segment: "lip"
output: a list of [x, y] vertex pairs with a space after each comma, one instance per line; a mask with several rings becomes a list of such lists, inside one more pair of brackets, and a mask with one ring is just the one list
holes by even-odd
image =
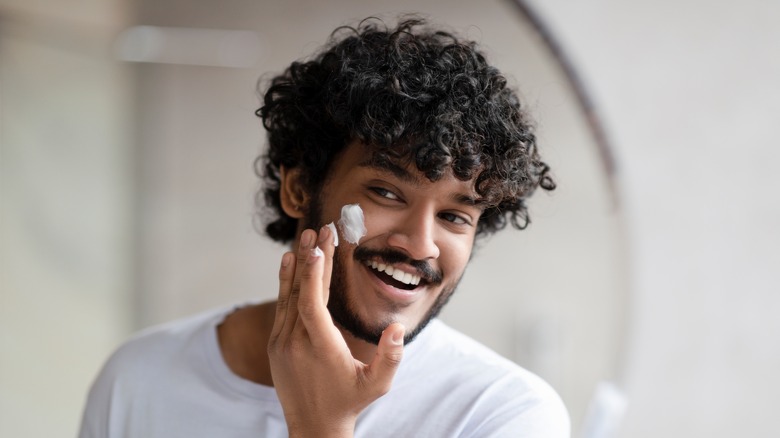
[[419, 299], [423, 294], [426, 288], [425, 286], [420, 285], [416, 288], [412, 290], [407, 290], [396, 288], [382, 281], [373, 273], [373, 269], [362, 263], [360, 265], [363, 269], [370, 280], [378, 291], [381, 298], [388, 300], [396, 304], [405, 305], [410, 305]]

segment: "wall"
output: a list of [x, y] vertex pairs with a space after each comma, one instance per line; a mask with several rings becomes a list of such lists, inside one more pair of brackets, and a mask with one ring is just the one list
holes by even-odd
[[[595, 377], [619, 377], [631, 403], [621, 437], [780, 436], [772, 410], [780, 404], [780, 367], [778, 269], [780, 206], [773, 188], [779, 186], [776, 123], [780, 110], [780, 58], [776, 57], [780, 5], [757, 0], [735, 3], [693, 0], [650, 2], [532, 0], [564, 45], [596, 100], [616, 149], [622, 205], [628, 218], [629, 242], [616, 242], [621, 224], [606, 197], [606, 181], [579, 168], [599, 166], [591, 150], [569, 150], [586, 132], [570, 111], [559, 72], [544, 69], [514, 76], [539, 117], [541, 134], [562, 185], [558, 192], [535, 203], [536, 223], [528, 232], [495, 242], [479, 253], [446, 317], [450, 322], [549, 378], [569, 401], [578, 422]], [[0, 319], [0, 436], [72, 435], [76, 429], [86, 388], [105, 357], [132, 329], [234, 300], [270, 298], [274, 294], [259, 287], [274, 273], [279, 247], [269, 246], [251, 227], [254, 180], [249, 165], [264, 137], [254, 117], [254, 82], [259, 73], [281, 69], [290, 53], [273, 52], [281, 41], [267, 40], [262, 62], [248, 69], [148, 65], [136, 66], [138, 96], [127, 95], [135, 88], [126, 67], [112, 62], [111, 44], [118, 31], [130, 23], [254, 29], [270, 38], [290, 34], [290, 22], [272, 17], [292, 16], [299, 31], [284, 40], [299, 57], [309, 53], [335, 25], [381, 10], [390, 14], [405, 9], [441, 8], [441, 3], [399, 2], [391, 8], [372, 2], [241, 2], [214, 10], [212, 2], [90, 2], [8, 1], [2, 3], [0, 63], [2, 221]], [[513, 17], [472, 1], [453, 1], [435, 16], [485, 40], [500, 65], [522, 70], [524, 60], [512, 58], [526, 38], [511, 27]], [[622, 370], [615, 372], [616, 339], [623, 335], [619, 317], [626, 302], [630, 304]], [[478, 282], [484, 273], [506, 272], [524, 266], [523, 282], [493, 274], [495, 286]], [[622, 267], [630, 259], [630, 299], [623, 301]], [[511, 284], [499, 307], [485, 294]], [[130, 110], [135, 99], [141, 104], [136, 126]], [[600, 245], [607, 248], [597, 256], [589, 250]], [[576, 380], [578, 369], [591, 380]]]
[[759, 0], [740, 2], [686, 0], [646, 2], [533, 0], [534, 4], [571, 54], [597, 101], [617, 148], [619, 176], [630, 231], [632, 302], [624, 383], [630, 399], [630, 408], [620, 437], [691, 437], [780, 436], [775, 410], [780, 404], [780, 341], [780, 289], [780, 252], [780, 199], [776, 190], [780, 185], [777, 121], [780, 111], [779, 3]]
[[111, 57], [111, 43], [126, 14], [120, 1], [79, 0], [67, 2], [31, 1], [0, 1], [0, 437], [75, 436], [87, 388], [106, 356], [132, 329], [130, 298], [133, 282], [132, 160], [128, 72]]

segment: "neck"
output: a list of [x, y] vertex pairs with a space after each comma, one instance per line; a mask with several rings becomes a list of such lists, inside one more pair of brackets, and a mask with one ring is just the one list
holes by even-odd
[[357, 338], [344, 329], [337, 325], [337, 326], [343, 337], [354, 358], [368, 365], [374, 358], [376, 354], [377, 346], [361, 339]]
[[[268, 386], [273, 386], [273, 382], [266, 348], [272, 330], [276, 308], [276, 301], [241, 308], [227, 316], [223, 322], [217, 327], [219, 344], [224, 361], [233, 373], [252, 382]], [[372, 361], [376, 353], [377, 346], [357, 338], [345, 330], [339, 327], [341, 333], [354, 358], [367, 364]]]

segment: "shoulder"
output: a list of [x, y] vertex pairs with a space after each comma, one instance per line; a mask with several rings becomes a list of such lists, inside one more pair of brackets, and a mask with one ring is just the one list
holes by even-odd
[[214, 309], [195, 315], [145, 329], [135, 334], [126, 341], [110, 356], [105, 365], [103, 372], [114, 373], [131, 372], [138, 369], [147, 369], [156, 367], [176, 356], [192, 345], [202, 331], [214, 326], [228, 313], [230, 309]]
[[213, 327], [230, 309], [226, 308], [207, 312], [143, 330], [134, 335], [117, 348], [107, 360], [90, 388], [83, 413], [80, 437], [122, 436], [121, 430], [127, 419], [126, 411], [132, 406], [146, 406], [151, 393], [159, 394], [161, 389], [169, 386], [181, 372], [184, 367], [178, 366], [191, 360], [193, 355], [200, 351], [198, 340], [209, 327]]
[[[421, 335], [420, 344], [412, 354], [419, 357], [412, 359], [413, 364], [429, 370], [432, 378], [441, 378], [444, 385], [450, 385], [452, 395], [469, 401], [467, 409], [470, 413], [470, 420], [464, 427], [463, 436], [568, 437], [570, 428], [568, 411], [556, 391], [540, 377], [507, 359], [475, 340], [435, 319], [426, 330], [425, 336]], [[518, 435], [518, 429], [529, 432]]]
[[535, 386], [539, 382], [546, 384], [532, 373], [528, 371], [479, 342], [435, 318], [424, 330], [414, 342], [407, 347], [411, 360], [417, 362], [423, 362], [428, 366], [436, 367], [447, 365], [451, 368], [461, 373], [468, 374], [472, 371], [479, 370], [481, 375], [487, 375], [494, 379], [498, 376], [514, 376], [520, 381], [528, 381], [529, 385]]
[[110, 355], [90, 388], [89, 400], [95, 399], [106, 401], [110, 398], [120, 396], [128, 398], [165, 381], [171, 372], [181, 372], [180, 363], [192, 362], [193, 356], [203, 351], [204, 337], [208, 335], [206, 331], [214, 327], [232, 308], [210, 310], [202, 313], [163, 324], [150, 327], [136, 333], [123, 343]]

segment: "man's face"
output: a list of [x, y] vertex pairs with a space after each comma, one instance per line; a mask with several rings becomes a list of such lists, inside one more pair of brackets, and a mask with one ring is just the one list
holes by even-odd
[[[482, 209], [473, 202], [477, 197], [473, 189], [473, 181], [462, 182], [448, 174], [436, 182], [431, 182], [414, 167], [398, 163], [380, 166], [369, 161], [370, 149], [355, 141], [336, 159], [320, 195], [311, 206], [308, 226], [319, 226], [331, 222], [338, 222], [342, 206], [358, 203], [364, 212], [367, 233], [356, 246], [342, 240], [335, 253], [328, 307], [335, 322], [356, 337], [377, 344], [383, 330], [390, 322], [401, 322], [407, 329], [406, 342], [410, 342], [441, 309], [455, 290], [470, 257], [477, 225]], [[388, 273], [390, 267], [399, 281]], [[409, 274], [402, 278], [398, 271]]]

